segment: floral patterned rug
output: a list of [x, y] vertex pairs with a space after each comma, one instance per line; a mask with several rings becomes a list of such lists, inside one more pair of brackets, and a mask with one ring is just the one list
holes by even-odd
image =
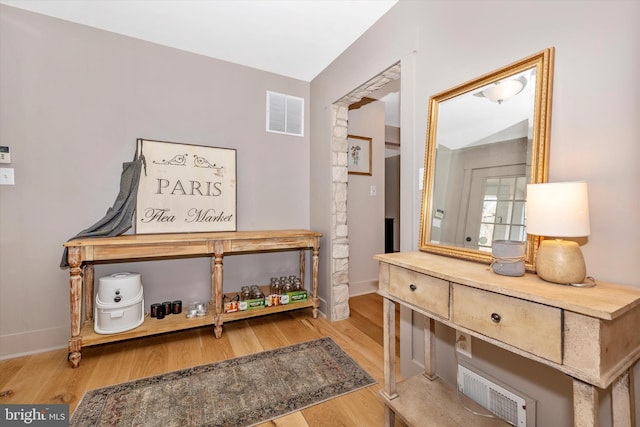
[[100, 426], [160, 426], [164, 427], [249, 426], [267, 421], [373, 384], [375, 380], [338, 346], [330, 337], [320, 339], [290, 346], [115, 385], [86, 392], [70, 420], [71, 427]]

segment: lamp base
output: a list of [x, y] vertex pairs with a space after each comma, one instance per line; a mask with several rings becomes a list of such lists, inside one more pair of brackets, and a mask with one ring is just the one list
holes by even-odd
[[561, 284], [576, 284], [584, 282], [586, 275], [586, 265], [581, 251], [578, 244], [572, 241], [567, 241], [566, 240], [543, 240], [539, 246], [536, 258], [536, 273], [542, 279], [549, 282]]

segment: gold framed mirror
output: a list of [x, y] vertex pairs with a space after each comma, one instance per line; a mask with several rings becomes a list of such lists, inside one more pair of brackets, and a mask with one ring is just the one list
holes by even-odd
[[526, 184], [547, 182], [548, 168], [554, 49], [551, 47], [507, 66], [432, 96], [429, 105], [419, 247], [421, 251], [489, 263], [492, 259], [492, 242], [498, 240], [525, 241], [525, 269], [535, 270], [533, 263], [540, 237], [527, 235], [525, 230], [526, 198]]

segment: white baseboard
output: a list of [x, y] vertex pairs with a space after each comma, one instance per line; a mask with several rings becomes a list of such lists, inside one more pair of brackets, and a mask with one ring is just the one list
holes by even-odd
[[9, 359], [68, 347], [68, 341], [70, 337], [69, 327], [58, 327], [54, 328], [25, 332], [25, 333], [8, 334], [0, 336], [0, 360]]
[[354, 283], [355, 282], [349, 282], [349, 296], [352, 297], [376, 292], [378, 288], [378, 280], [371, 280], [367, 281], [363, 281]]

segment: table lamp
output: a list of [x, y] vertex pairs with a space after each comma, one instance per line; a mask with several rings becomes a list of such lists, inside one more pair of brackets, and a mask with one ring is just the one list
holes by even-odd
[[584, 237], [590, 234], [587, 185], [584, 181], [556, 183], [528, 184], [526, 200], [526, 232], [530, 234], [554, 238], [543, 240], [538, 249], [535, 262], [536, 270], [539, 277], [546, 281], [562, 284], [579, 284], [584, 282], [586, 275], [586, 268], [583, 256], [578, 244], [573, 241], [562, 240], [561, 237]]

